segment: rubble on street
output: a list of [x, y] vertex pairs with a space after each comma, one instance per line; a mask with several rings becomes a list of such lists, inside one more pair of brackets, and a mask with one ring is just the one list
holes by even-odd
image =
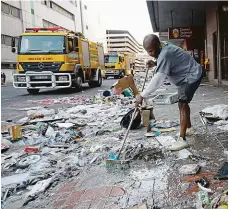
[[[150, 120], [150, 131], [142, 123], [137, 129], [131, 130], [127, 142], [120, 158], [128, 161], [127, 165], [119, 167], [106, 165], [105, 160], [109, 158], [110, 153], [118, 153], [126, 130], [121, 125], [122, 118], [134, 108], [135, 96], [135, 90], [128, 94], [116, 93], [113, 89], [104, 89], [92, 97], [66, 97], [59, 99], [51, 99], [32, 101], [27, 101], [32, 107], [20, 109], [19, 112], [25, 112], [26, 116], [17, 121], [2, 121], [1, 128], [2, 135], [1, 140], [1, 156], [2, 208], [10, 209], [17, 208], [66, 208], [89, 208], [106, 209], [135, 208], [141, 209], [152, 208], [213, 208], [217, 208], [227, 204], [228, 176], [227, 172], [228, 150], [227, 138], [228, 134], [228, 105], [220, 103], [213, 106], [209, 103], [206, 109], [200, 108], [202, 101], [196, 101], [192, 104], [197, 106], [197, 114], [193, 114], [196, 133], [188, 138], [191, 145], [190, 148], [175, 152], [171, 152], [167, 149], [172, 145], [179, 131], [178, 115], [174, 117], [172, 102], [157, 102], [149, 99], [146, 103], [152, 106], [155, 119]], [[156, 91], [153, 97], [164, 94], [175, 95], [176, 89], [168, 83], [164, 83], [162, 87]], [[137, 89], [141, 89], [143, 76], [139, 74], [134, 78]], [[61, 107], [55, 108], [51, 106], [58, 103]]]

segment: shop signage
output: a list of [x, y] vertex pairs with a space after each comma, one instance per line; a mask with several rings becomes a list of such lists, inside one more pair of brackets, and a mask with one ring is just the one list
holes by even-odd
[[188, 39], [193, 37], [194, 33], [194, 32], [193, 28], [187, 27], [178, 27], [176, 28], [169, 28], [169, 39]]

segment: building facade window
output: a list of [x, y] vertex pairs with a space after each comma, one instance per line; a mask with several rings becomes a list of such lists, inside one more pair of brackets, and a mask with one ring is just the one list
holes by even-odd
[[87, 6], [85, 5], [84, 4], [84, 9], [87, 10]]
[[[43, 27], [46, 28], [60, 27], [62, 27], [53, 23], [43, 19]], [[65, 28], [64, 27], [64, 29], [65, 29]]]
[[77, 3], [76, 0], [70, 0], [71, 3], [77, 7]]
[[86, 29], [88, 30], [88, 25], [86, 25]]
[[52, 3], [52, 9], [69, 18], [70, 19], [74, 20], [74, 15], [66, 10], [55, 3], [54, 2], [50, 2]]
[[1, 11], [6, 14], [11, 15], [17, 18], [20, 18], [21, 16], [21, 10], [17, 8], [3, 2], [1, 2]]
[[57, 12], [63, 15], [72, 20], [74, 20], [74, 15], [65, 9], [58, 5], [54, 2], [47, 0], [43, 1], [42, 0], [42, 4], [46, 5], [46, 6], [51, 8]]
[[[2, 34], [1, 35], [1, 44], [8, 45], [6, 46], [11, 46], [12, 38], [14, 37]], [[18, 38], [15, 38], [15, 43], [17, 47], [18, 45]]]

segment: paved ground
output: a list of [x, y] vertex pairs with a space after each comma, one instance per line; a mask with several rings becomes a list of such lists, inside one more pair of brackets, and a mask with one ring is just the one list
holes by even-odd
[[98, 90], [105, 89], [109, 89], [110, 87], [115, 81], [114, 79], [110, 79], [108, 80], [104, 80], [103, 83], [102, 87], [98, 88], [90, 88], [89, 89], [88, 84], [84, 84], [84, 87], [82, 92], [75, 92], [71, 89], [51, 90], [41, 90], [39, 94], [37, 95], [29, 95], [26, 89], [17, 89], [15, 88], [11, 85], [5, 86], [1, 88], [1, 114], [2, 120], [10, 120], [8, 119], [15, 120], [15, 121], [21, 118], [25, 115], [25, 112], [21, 112], [17, 110], [24, 107], [35, 106], [37, 105], [35, 105], [27, 102], [27, 100], [36, 100], [47, 99], [51, 98], [52, 99], [64, 97], [83, 96], [91, 96], [99, 92], [98, 91]]
[[[216, 180], [213, 178], [223, 163], [227, 161], [228, 156], [223, 153], [223, 147], [228, 151], [227, 132], [215, 131], [212, 135], [210, 131], [206, 132], [199, 118], [199, 111], [206, 107], [218, 104], [228, 104], [228, 94], [224, 92], [228, 87], [217, 87], [207, 84], [199, 88], [191, 104], [191, 113], [192, 123], [197, 132], [194, 136], [187, 138], [191, 146], [189, 149], [198, 159], [192, 159], [177, 161], [175, 156], [169, 153], [168, 162], [164, 161], [164, 164], [153, 164], [138, 160], [131, 163], [131, 168], [126, 170], [111, 171], [106, 168], [104, 163], [91, 165], [82, 170], [78, 176], [73, 176], [70, 180], [66, 179], [62, 182], [57, 182], [43, 194], [23, 208], [32, 209], [36, 208], [65, 209], [116, 209], [125, 208], [146, 202], [152, 207], [153, 201], [162, 208], [169, 209], [180, 208], [178, 209], [191, 208], [196, 200], [195, 193], [199, 190], [194, 181], [206, 176], [210, 182], [210, 188], [215, 189], [228, 187], [228, 182]], [[47, 98], [57, 98], [65, 96], [85, 95], [93, 95], [99, 89], [108, 89], [114, 80], [106, 80], [102, 88], [91, 89], [85, 88], [83, 93], [71, 93], [59, 91], [54, 91], [44, 92], [36, 96], [30, 96], [24, 91], [16, 90], [11, 87], [6, 87], [2, 88], [2, 119], [19, 118], [26, 113], [15, 110], [18, 108], [32, 106], [26, 100], [35, 100]], [[177, 120], [179, 116], [177, 105], [154, 105], [154, 115], [159, 120]], [[181, 165], [195, 162], [200, 163], [202, 168], [199, 174], [185, 177], [179, 175], [178, 170]], [[141, 143], [146, 146], [148, 142], [155, 143], [154, 137], [146, 139], [141, 136], [145, 133], [143, 129], [134, 132], [142, 137], [133, 139], [132, 135], [128, 136], [132, 139], [128, 143], [133, 144]], [[100, 136], [98, 143], [103, 143], [104, 137]], [[174, 136], [179, 131], [167, 134]], [[171, 88], [167, 91], [176, 91], [176, 88]], [[215, 136], [215, 132], [220, 141], [220, 144]], [[116, 147], [121, 142], [118, 141]]]

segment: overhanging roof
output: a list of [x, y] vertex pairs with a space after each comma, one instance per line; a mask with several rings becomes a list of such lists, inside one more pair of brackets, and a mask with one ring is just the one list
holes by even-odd
[[150, 17], [152, 26], [154, 32], [167, 32], [168, 28], [175, 27], [193, 27], [204, 26], [205, 24], [205, 17], [206, 7], [213, 2], [203, 1], [147, 1], [147, 5], [149, 12]]

